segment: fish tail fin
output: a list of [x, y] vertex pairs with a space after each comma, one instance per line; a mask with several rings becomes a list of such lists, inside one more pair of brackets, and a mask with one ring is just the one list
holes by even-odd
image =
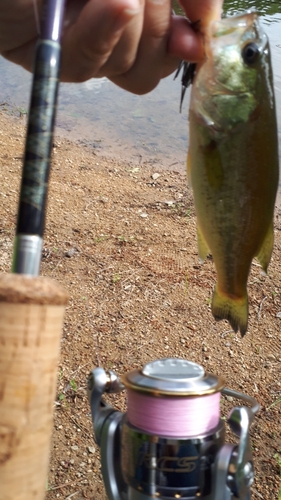
[[239, 329], [243, 338], [247, 330], [248, 318], [248, 302], [247, 291], [244, 296], [240, 298], [234, 298], [224, 295], [218, 291], [217, 284], [213, 293], [212, 306], [212, 313], [215, 319], [218, 320], [224, 319], [228, 320], [231, 326], [236, 333]]
[[267, 269], [270, 261], [273, 248], [274, 238], [273, 220], [269, 226], [269, 227], [263, 242], [256, 256], [259, 262], [263, 269], [264, 273], [267, 273]]

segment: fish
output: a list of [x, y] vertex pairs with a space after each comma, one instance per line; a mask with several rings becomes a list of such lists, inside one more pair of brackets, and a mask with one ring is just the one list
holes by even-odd
[[197, 221], [198, 254], [202, 262], [211, 252], [216, 270], [217, 280], [213, 293], [211, 307], [215, 320], [227, 319], [235, 333], [239, 330], [243, 338], [248, 328], [248, 306], [247, 283], [252, 261], [256, 257], [266, 274], [273, 249], [273, 217], [279, 177], [278, 142], [273, 77], [268, 39], [255, 12], [248, 11], [238, 15], [211, 22], [204, 32], [205, 56], [203, 62], [197, 65], [191, 92], [189, 115], [189, 147], [187, 163], [188, 180], [192, 187]]

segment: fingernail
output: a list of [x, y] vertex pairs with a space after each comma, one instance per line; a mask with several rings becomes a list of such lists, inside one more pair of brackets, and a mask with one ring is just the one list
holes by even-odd
[[140, 5], [139, 0], [131, 0], [128, 2], [128, 6], [124, 9], [124, 13], [125, 12], [130, 15], [134, 15], [139, 12], [140, 8]]

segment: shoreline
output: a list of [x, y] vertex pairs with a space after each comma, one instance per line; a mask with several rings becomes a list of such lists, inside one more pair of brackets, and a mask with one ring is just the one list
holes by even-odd
[[[151, 154], [147, 156], [135, 153], [129, 145], [125, 145], [126, 153], [123, 158], [120, 154], [121, 145], [118, 145], [118, 149], [111, 151], [100, 146], [100, 140], [92, 141], [79, 137], [76, 130], [72, 131], [66, 123], [63, 127], [62, 121], [55, 126], [54, 137], [54, 142], [62, 140], [68, 140], [78, 146], [91, 149], [93, 154], [104, 161], [108, 160], [125, 163], [138, 169], [146, 168], [159, 171], [164, 175], [165, 172], [175, 172], [186, 177], [186, 166], [188, 147], [182, 161], [179, 159], [175, 159], [169, 164], [163, 164], [161, 155], [157, 155], [153, 158]], [[27, 111], [19, 107], [8, 102], [0, 103], [0, 111], [5, 115], [17, 119], [19, 118], [25, 128], [27, 121]], [[276, 209], [281, 209], [281, 144], [279, 150], [279, 182], [275, 205]], [[278, 133], [280, 138], [280, 133]]]

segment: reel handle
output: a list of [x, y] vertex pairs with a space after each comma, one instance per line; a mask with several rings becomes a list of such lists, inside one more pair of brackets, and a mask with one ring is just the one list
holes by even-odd
[[121, 431], [122, 422], [124, 414], [116, 410], [102, 399], [103, 393], [118, 393], [125, 389], [123, 385], [116, 374], [112, 371], [107, 372], [101, 368], [97, 368], [90, 373], [88, 380], [88, 396], [90, 403], [95, 439], [101, 450], [101, 465], [102, 473], [107, 493], [109, 500], [126, 500], [126, 496], [127, 486], [123, 478], [120, 461]]
[[117, 393], [123, 391], [124, 387], [116, 374], [112, 371], [107, 372], [101, 368], [97, 368], [91, 372], [88, 378], [88, 396], [90, 403], [96, 443], [101, 446], [103, 426], [107, 418], [113, 413], [119, 413], [115, 409], [108, 404], [101, 398], [104, 393]]

